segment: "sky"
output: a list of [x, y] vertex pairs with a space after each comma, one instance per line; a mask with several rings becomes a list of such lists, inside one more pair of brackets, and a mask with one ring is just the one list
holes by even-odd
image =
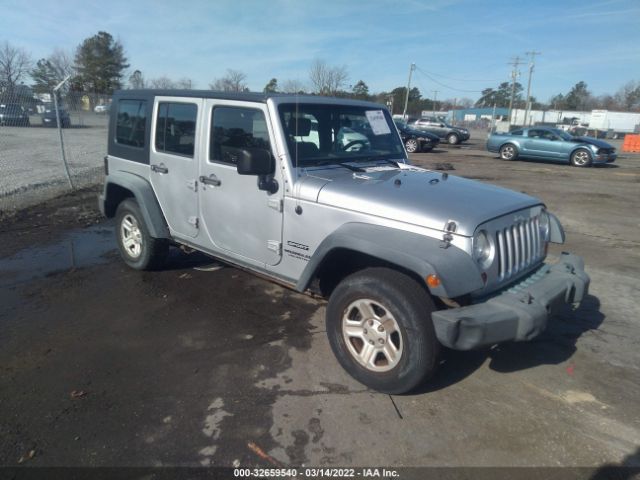
[[260, 92], [272, 77], [281, 84], [290, 79], [309, 85], [309, 67], [317, 58], [332, 66], [346, 66], [349, 76], [346, 89], [364, 79], [372, 94], [406, 85], [411, 62], [417, 65], [410, 85], [418, 87], [424, 97], [432, 98], [436, 89], [438, 99], [467, 97], [476, 100], [482, 89], [510, 80], [511, 60], [518, 55], [524, 62], [518, 80], [526, 87], [528, 71], [526, 52], [537, 50], [531, 95], [544, 102], [557, 93], [567, 93], [576, 82], [585, 81], [593, 95], [613, 93], [630, 80], [640, 81], [640, 0], [539, 0], [535, 1], [465, 0], [368, 0], [364, 1], [312, 0], [185, 0], [177, 1], [155, 0], [66, 0], [0, 0], [0, 39], [27, 50], [35, 60], [49, 56], [56, 47], [72, 53], [85, 38], [106, 30], [123, 44], [130, 66], [128, 75], [138, 68], [147, 79], [165, 76], [177, 80], [184, 77], [192, 79], [196, 88], [205, 88], [231, 68], [245, 73], [250, 90]]

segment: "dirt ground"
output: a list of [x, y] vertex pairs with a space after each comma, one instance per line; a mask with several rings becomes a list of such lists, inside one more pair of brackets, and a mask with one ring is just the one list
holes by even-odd
[[529, 161], [504, 162], [483, 151], [482, 139], [458, 148], [445, 148], [412, 157], [415, 163], [515, 189], [541, 198], [563, 223], [567, 233], [567, 244], [551, 248], [551, 256], [567, 250], [584, 257], [592, 283], [590, 294], [578, 309], [558, 311], [546, 332], [534, 341], [472, 352], [443, 351], [439, 374], [413, 394], [393, 397], [368, 390], [345, 374], [332, 355], [324, 330], [324, 303], [285, 289], [197, 254], [172, 253], [168, 267], [160, 272], [136, 272], [125, 267], [116, 254], [112, 223], [99, 218], [94, 190], [65, 196], [1, 222], [0, 240], [0, 464], [40, 466], [273, 466], [370, 466], [640, 466], [640, 270], [640, 156], [626, 155], [610, 167], [586, 169]]

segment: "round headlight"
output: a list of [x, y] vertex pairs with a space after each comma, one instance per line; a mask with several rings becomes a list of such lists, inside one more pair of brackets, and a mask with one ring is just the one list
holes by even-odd
[[539, 219], [539, 230], [541, 238], [545, 241], [549, 241], [550, 235], [550, 221], [549, 214], [544, 210], [542, 210]]
[[474, 235], [473, 242], [473, 257], [478, 264], [484, 267], [488, 265], [491, 255], [492, 251], [492, 247], [488, 237], [485, 231], [481, 230]]

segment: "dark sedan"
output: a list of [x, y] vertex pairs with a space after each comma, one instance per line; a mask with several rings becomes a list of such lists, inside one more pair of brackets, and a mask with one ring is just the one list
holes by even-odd
[[411, 128], [404, 123], [399, 121], [394, 121], [399, 132], [406, 149], [407, 153], [424, 152], [430, 151], [439, 144], [440, 140], [438, 136], [430, 133]]
[[[57, 127], [57, 118], [55, 108], [51, 107], [47, 107], [42, 115], [42, 120], [43, 126]], [[67, 128], [71, 126], [71, 122], [69, 113], [63, 108], [59, 108], [59, 116], [62, 129], [63, 128]]]
[[8, 103], [9, 104], [0, 104], [0, 125], [29, 126], [30, 123], [28, 114], [21, 105]]

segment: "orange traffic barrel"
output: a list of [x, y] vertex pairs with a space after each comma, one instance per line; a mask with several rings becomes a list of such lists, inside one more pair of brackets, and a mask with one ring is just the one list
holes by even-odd
[[634, 135], [626, 134], [624, 140], [622, 148], [622, 152], [635, 153], [640, 153], [640, 135]]

